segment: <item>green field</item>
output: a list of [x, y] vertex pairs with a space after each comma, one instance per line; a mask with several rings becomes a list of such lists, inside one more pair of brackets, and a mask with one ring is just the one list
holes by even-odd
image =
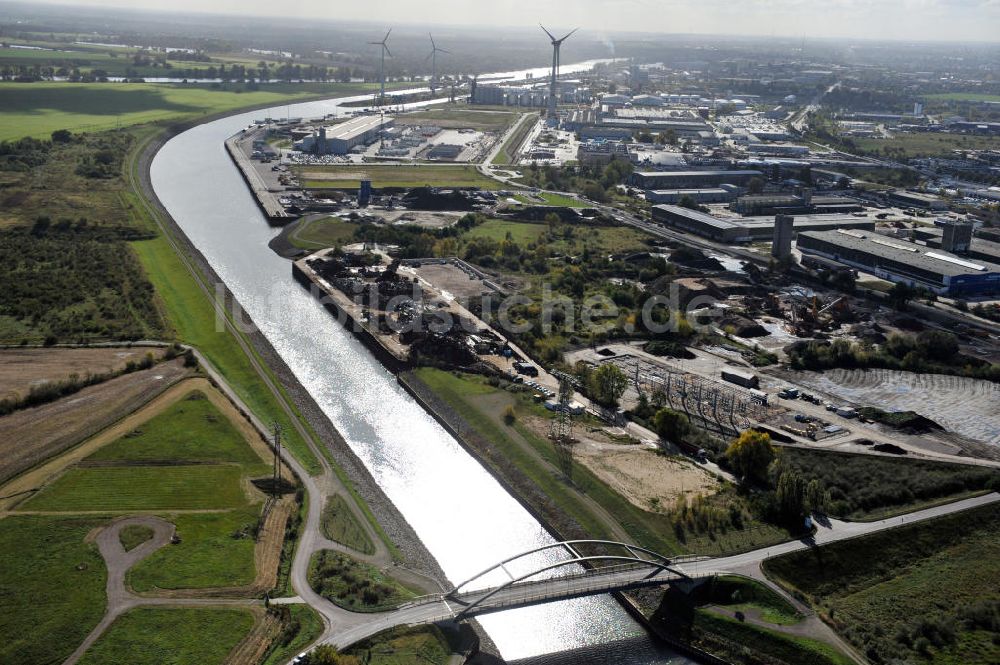
[[210, 115], [252, 106], [279, 105], [310, 99], [361, 94], [375, 89], [369, 84], [268, 84], [255, 91], [247, 91], [234, 84], [228, 89], [214, 89], [204, 84], [105, 83], [36, 82], [32, 83], [1, 82], [0, 87], [0, 141], [30, 136], [44, 139], [57, 129], [92, 132], [147, 122], [196, 120]]
[[186, 665], [206, 665], [221, 664], [232, 649], [253, 627], [254, 619], [249, 611], [238, 609], [196, 609], [174, 608], [168, 609], [136, 608], [119, 617], [84, 655], [79, 662], [83, 665]]
[[313, 554], [309, 569], [309, 583], [314, 590], [340, 607], [357, 612], [372, 612], [392, 609], [400, 604], [417, 596], [419, 592], [408, 588], [396, 580], [374, 567], [341, 553], [330, 550], [321, 550]]
[[368, 535], [351, 511], [344, 498], [339, 494], [334, 494], [325, 504], [321, 518], [321, 527], [325, 536], [330, 539], [364, 554], [374, 554], [375, 548]]
[[545, 205], [574, 208], [580, 208], [591, 207], [588, 203], [566, 195], [548, 192], [539, 192], [529, 195], [518, 195], [514, 198], [527, 205]]
[[520, 117], [519, 113], [509, 111], [505, 112], [447, 108], [435, 108], [426, 110], [418, 111], [397, 116], [396, 120], [397, 124], [416, 125], [430, 125], [456, 129], [467, 128], [481, 131], [504, 132]]
[[764, 569], [770, 577], [812, 602], [826, 621], [876, 663], [909, 662], [948, 665], [973, 665], [1000, 662], [1000, 645], [995, 638], [1000, 628], [1000, 527], [1000, 508], [995, 504], [932, 520], [783, 556], [765, 562]]
[[235, 508], [245, 505], [246, 499], [241, 486], [242, 469], [232, 465], [197, 465], [152, 467], [132, 466], [106, 467], [75, 467], [68, 470], [60, 477], [21, 506], [24, 510], [41, 511], [112, 511], [117, 512], [134, 511], [197, 510]]
[[127, 581], [137, 592], [154, 592], [159, 589], [213, 588], [251, 585], [255, 578], [255, 547], [253, 531], [259, 516], [259, 507], [250, 507], [226, 512], [163, 515], [174, 524], [181, 543], [160, 548], [129, 571]]
[[521, 245], [526, 245], [537, 241], [548, 229], [547, 225], [540, 223], [521, 222], [499, 219], [490, 219], [467, 232], [463, 237], [467, 239], [486, 237], [500, 242], [506, 239], [509, 233], [511, 240]]
[[99, 622], [104, 613], [106, 570], [96, 545], [83, 542], [89, 531], [105, 523], [102, 519], [13, 515], [0, 519], [0, 650], [0, 663], [61, 663]]
[[410, 188], [422, 186], [451, 187], [478, 187], [482, 189], [493, 190], [503, 188], [503, 184], [480, 173], [473, 165], [376, 165], [365, 164], [354, 166], [301, 166], [295, 167], [303, 187], [317, 189], [359, 189], [361, 177], [371, 178], [373, 188]]
[[267, 466], [245, 440], [229, 419], [219, 412], [201, 391], [193, 392], [124, 437], [98, 450], [87, 458], [92, 461], [112, 461], [148, 462], [169, 460], [174, 463], [185, 462], [201, 462], [232, 463], [256, 467], [264, 473]]
[[973, 150], [1000, 149], [1000, 138], [993, 137], [935, 133], [898, 133], [888, 139], [877, 139], [857, 138], [852, 140], [860, 149], [868, 153], [885, 153], [885, 149], [905, 151], [903, 156], [907, 158], [922, 157], [949, 157], [956, 149]]
[[925, 95], [925, 99], [951, 101], [969, 101], [980, 102], [985, 101], [1000, 102], [1000, 95], [996, 95], [977, 93], [957, 93], [944, 93]]
[[353, 240], [354, 234], [360, 225], [356, 223], [343, 220], [336, 217], [325, 217], [317, 219], [300, 222], [298, 227], [290, 234], [289, 239], [294, 246], [304, 249], [319, 249], [348, 244]]

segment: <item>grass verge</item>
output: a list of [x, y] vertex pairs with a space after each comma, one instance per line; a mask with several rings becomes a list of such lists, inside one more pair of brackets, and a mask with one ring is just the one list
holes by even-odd
[[119, 665], [124, 662], [133, 665], [204, 665], [208, 663], [222, 663], [230, 651], [252, 628], [255, 620], [249, 611], [239, 609], [136, 608], [119, 617], [83, 656], [79, 662], [83, 665]]
[[14, 515], [0, 519], [0, 649], [0, 663], [61, 663], [101, 620], [105, 607], [106, 570], [96, 545], [84, 541], [88, 533], [104, 523], [102, 519]]
[[321, 517], [321, 529], [326, 537], [350, 548], [367, 555], [375, 554], [375, 547], [368, 535], [358, 522], [344, 498], [338, 493], [328, 498]]

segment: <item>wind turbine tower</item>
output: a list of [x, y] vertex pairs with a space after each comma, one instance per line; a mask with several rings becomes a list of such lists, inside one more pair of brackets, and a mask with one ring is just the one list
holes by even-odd
[[380, 106], [384, 103], [385, 95], [385, 71], [384, 67], [386, 54], [392, 57], [391, 51], [388, 48], [387, 41], [391, 32], [391, 27], [387, 32], [383, 40], [376, 42], [368, 42], [372, 45], [380, 45], [381, 49], [380, 70], [380, 96], [378, 102]]
[[551, 118], [555, 116], [557, 91], [557, 82], [559, 66], [560, 50], [561, 44], [579, 29], [577, 28], [568, 33], [560, 39], [556, 39], [545, 27], [540, 24], [540, 26], [550, 39], [553, 51], [552, 67], [550, 85], [550, 94], [548, 102], [548, 114]]
[[432, 60], [432, 75], [430, 88], [432, 92], [436, 89], [436, 85], [438, 81], [436, 66], [436, 54], [439, 53], [450, 54], [450, 51], [437, 47], [430, 32], [429, 36], [432, 46], [432, 50], [427, 59]]

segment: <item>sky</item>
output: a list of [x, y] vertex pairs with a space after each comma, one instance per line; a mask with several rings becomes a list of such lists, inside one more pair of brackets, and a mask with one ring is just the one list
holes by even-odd
[[540, 22], [559, 27], [578, 27], [591, 31], [627, 31], [809, 37], [847, 37], [915, 41], [977, 41], [1000, 42], [1000, 0], [418, 0], [283, 0], [279, 2], [272, 0], [41, 0], [53, 4], [82, 5], [189, 12], [295, 17], [322, 17], [385, 22], [389, 24], [420, 23], [466, 25], [528, 26]]

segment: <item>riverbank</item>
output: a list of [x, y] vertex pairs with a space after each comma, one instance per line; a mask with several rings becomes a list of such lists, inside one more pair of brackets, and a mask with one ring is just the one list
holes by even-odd
[[[408, 567], [446, 583], [448, 578], [406, 520], [378, 485], [366, 467], [356, 455], [271, 344], [258, 329], [253, 327], [244, 334], [252, 349], [275, 375], [294, 406], [325, 447], [339, 472], [370, 510], [378, 524], [402, 555]], [[146, 144], [137, 158], [138, 193], [154, 208], [163, 233], [178, 252], [183, 254], [206, 281], [216, 287], [226, 309], [237, 319], [246, 321], [250, 318], [202, 254], [191, 242], [161, 202], [152, 187], [150, 169], [154, 155], [173, 137], [195, 126], [217, 118], [209, 118], [196, 122], [176, 124], [159, 133]], [[498, 651], [484, 631], [476, 625], [482, 651], [496, 660]], [[231, 113], [218, 116], [227, 117]]]

